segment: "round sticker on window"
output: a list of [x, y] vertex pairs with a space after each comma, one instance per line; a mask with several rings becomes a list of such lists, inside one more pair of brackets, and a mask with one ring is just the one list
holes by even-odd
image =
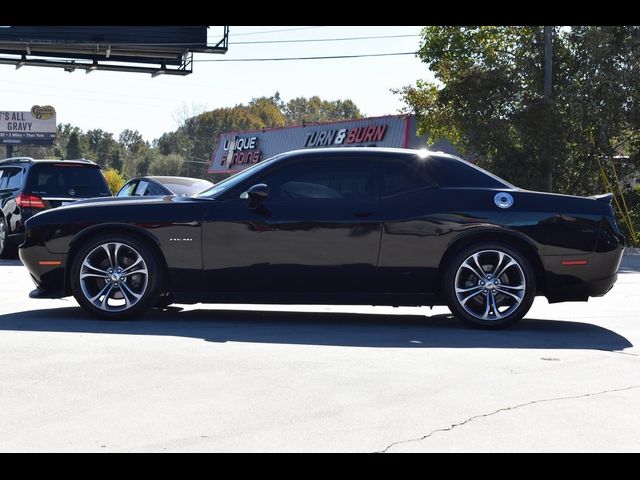
[[501, 193], [496, 194], [494, 198], [494, 201], [497, 206], [504, 209], [508, 208], [512, 206], [514, 201], [513, 197], [508, 193], [504, 192], [499, 192]]

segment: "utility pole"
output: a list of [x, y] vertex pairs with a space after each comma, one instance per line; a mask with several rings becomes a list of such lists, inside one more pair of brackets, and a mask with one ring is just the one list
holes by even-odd
[[6, 147], [6, 154], [7, 158], [11, 158], [13, 155], [13, 145], [9, 144], [7, 144]]
[[545, 39], [544, 44], [544, 97], [544, 101], [548, 114], [546, 120], [546, 143], [545, 150], [546, 182], [547, 191], [552, 192], [553, 188], [553, 163], [552, 159], [553, 155], [550, 135], [551, 135], [550, 115], [552, 103], [552, 56], [553, 26], [544, 26], [544, 35]]

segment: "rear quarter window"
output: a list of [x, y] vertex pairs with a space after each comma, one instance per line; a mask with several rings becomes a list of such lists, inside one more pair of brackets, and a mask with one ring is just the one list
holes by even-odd
[[438, 183], [441, 187], [460, 188], [498, 188], [502, 189], [514, 187], [507, 182], [467, 162], [453, 158], [445, 157], [434, 157], [432, 164], [433, 173], [436, 177]]
[[420, 164], [414, 159], [409, 159], [402, 158], [394, 160], [381, 160], [377, 162], [377, 172], [379, 191], [382, 197], [399, 194], [424, 188], [433, 188], [437, 186], [436, 182], [429, 176], [425, 168], [420, 168]]
[[78, 166], [50, 164], [46, 165], [36, 165], [30, 169], [27, 187], [31, 193], [48, 196], [81, 198], [101, 196], [110, 196], [110, 192], [102, 173], [99, 168], [78, 165]]

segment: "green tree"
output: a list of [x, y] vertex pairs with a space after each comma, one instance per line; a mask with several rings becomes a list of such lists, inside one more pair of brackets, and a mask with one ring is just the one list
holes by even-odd
[[120, 170], [129, 178], [136, 175], [136, 172], [140, 170], [139, 163], [144, 162], [144, 158], [150, 147], [148, 143], [143, 138], [139, 131], [135, 130], [125, 129], [120, 133], [118, 144], [122, 153], [120, 158], [121, 166]]
[[138, 161], [135, 166], [136, 169], [134, 173], [135, 176], [141, 176], [148, 175], [151, 164], [154, 160], [160, 156], [160, 154], [157, 148], [150, 148]]
[[[640, 56], [638, 52], [640, 33], [639, 27], [587, 27], [555, 28], [553, 50], [553, 101], [550, 107], [543, 102], [544, 60], [543, 27], [439, 27], [424, 28], [419, 55], [435, 76], [436, 82], [421, 81], [400, 90], [410, 110], [420, 116], [420, 133], [429, 135], [432, 143], [446, 137], [468, 155], [476, 158], [480, 164], [520, 186], [535, 189], [544, 189], [544, 155], [550, 149], [554, 169], [555, 191], [576, 194], [591, 194], [603, 190], [599, 180], [600, 164], [623, 152], [623, 147], [637, 159]], [[623, 167], [629, 171], [639, 167], [636, 160]]]
[[150, 164], [149, 171], [150, 175], [159, 175], [178, 176], [183, 175], [184, 164], [184, 158], [177, 154], [171, 154], [167, 155], [160, 155], [153, 159]]
[[284, 106], [284, 114], [288, 125], [314, 122], [333, 121], [354, 118], [361, 118], [361, 114], [358, 108], [352, 100], [336, 100], [332, 101], [324, 100], [317, 96], [308, 98], [300, 97], [292, 99]]
[[138, 156], [145, 153], [149, 146], [138, 130], [124, 129], [119, 136], [119, 144], [125, 153], [130, 156]]
[[113, 138], [113, 134], [99, 129], [94, 129], [86, 132], [85, 137], [88, 148], [87, 154], [91, 159], [95, 160], [98, 164], [104, 168], [109, 165], [113, 154], [120, 148], [117, 141]]
[[283, 127], [286, 123], [286, 119], [279, 105], [279, 94], [277, 93], [272, 97], [266, 97], [254, 98], [249, 104], [248, 108], [250, 112], [260, 118], [265, 128]]
[[77, 131], [73, 131], [70, 135], [66, 147], [66, 159], [76, 159], [83, 158], [83, 154], [82, 149], [80, 143], [80, 133]]

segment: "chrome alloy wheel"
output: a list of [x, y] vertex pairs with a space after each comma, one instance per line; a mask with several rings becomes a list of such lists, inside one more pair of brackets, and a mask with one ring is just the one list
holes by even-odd
[[469, 256], [460, 264], [455, 277], [455, 292], [458, 303], [468, 314], [480, 320], [489, 321], [497, 321], [503, 319], [515, 311], [524, 299], [526, 290], [526, 281], [524, 272], [520, 264], [511, 256], [499, 250], [482, 250]]
[[134, 306], [145, 294], [149, 281], [149, 275], [146, 263], [141, 255], [133, 248], [127, 244], [115, 242], [108, 242], [97, 246], [86, 255], [82, 263], [79, 274], [80, 286], [84, 297], [96, 307], [106, 312], [114, 312], [127, 310]]

